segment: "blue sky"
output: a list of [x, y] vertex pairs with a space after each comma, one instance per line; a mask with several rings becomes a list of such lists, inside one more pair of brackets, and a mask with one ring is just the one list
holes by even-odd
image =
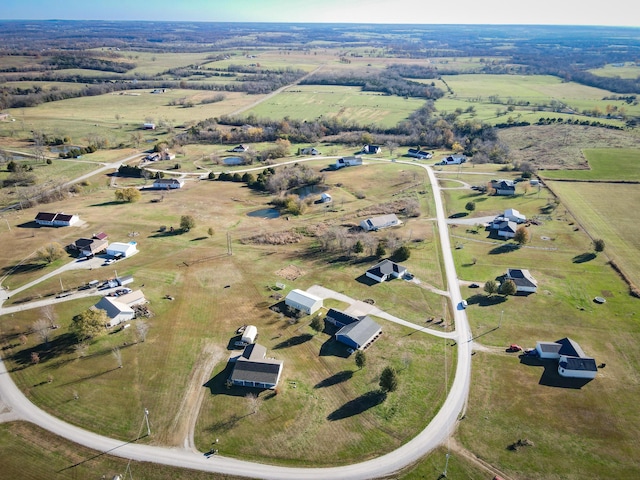
[[389, 23], [454, 24], [527, 24], [640, 26], [640, 8], [636, 0], [537, 0], [533, 2], [523, 2], [514, 0], [279, 0], [37, 0], [0, 0], [0, 19], [70, 19], [210, 21], [293, 22]]

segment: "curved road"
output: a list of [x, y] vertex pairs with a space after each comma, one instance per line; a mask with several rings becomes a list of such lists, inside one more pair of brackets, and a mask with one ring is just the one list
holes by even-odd
[[[462, 298], [456, 273], [439, 186], [431, 167], [422, 165], [427, 171], [433, 187], [442, 252], [456, 328], [453, 337], [456, 341], [458, 353], [455, 377], [442, 408], [427, 427], [413, 439], [396, 450], [380, 457], [362, 463], [332, 468], [295, 468], [261, 464], [219, 456], [206, 457], [201, 453], [183, 449], [152, 446], [123, 442], [92, 433], [66, 423], [39, 409], [28, 400], [16, 386], [7, 372], [4, 363], [0, 362], [0, 400], [11, 409], [11, 418], [18, 417], [33, 423], [62, 437], [95, 450], [130, 459], [232, 475], [241, 475], [254, 478], [280, 480], [324, 480], [328, 478], [363, 480], [390, 475], [415, 462], [442, 443], [451, 435], [460, 416], [464, 413], [470, 385], [471, 361], [471, 335], [465, 311], [459, 307]], [[413, 162], [397, 162], [416, 166]]]

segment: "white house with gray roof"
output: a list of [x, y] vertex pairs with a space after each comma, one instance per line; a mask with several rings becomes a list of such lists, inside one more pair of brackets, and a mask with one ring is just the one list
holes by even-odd
[[283, 361], [270, 358], [266, 358], [266, 348], [259, 344], [254, 343], [245, 347], [243, 354], [236, 358], [230, 360], [235, 362], [233, 370], [229, 380], [233, 385], [269, 389], [275, 389], [279, 381], [282, 371], [283, 365]]
[[285, 305], [303, 312], [309, 315], [313, 314], [323, 306], [323, 299], [314, 295], [299, 289], [293, 289], [285, 298]]
[[360, 226], [366, 231], [376, 231], [380, 229], [401, 225], [402, 223], [395, 214], [389, 214], [373, 217], [368, 218], [360, 222]]
[[392, 278], [402, 278], [407, 272], [407, 268], [390, 260], [386, 259], [367, 270], [366, 276], [381, 283]]
[[536, 279], [532, 276], [528, 270], [524, 269], [507, 269], [506, 279], [511, 280], [516, 284], [516, 293], [536, 293], [538, 285]]

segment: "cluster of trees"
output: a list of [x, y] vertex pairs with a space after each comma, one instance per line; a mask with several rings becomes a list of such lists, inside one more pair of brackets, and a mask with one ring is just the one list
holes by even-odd
[[139, 201], [141, 197], [141, 193], [137, 188], [131, 187], [120, 189], [115, 190], [115, 197], [117, 201], [130, 203]]
[[98, 148], [94, 145], [90, 145], [86, 147], [80, 147], [72, 148], [64, 152], [60, 152], [59, 155], [60, 158], [77, 158], [83, 155], [94, 153]]
[[55, 55], [45, 60], [42, 64], [46, 67], [56, 69], [85, 69], [119, 73], [125, 73], [136, 67], [136, 63], [125, 62], [121, 62], [88, 56], [86, 52], [78, 51], [73, 53], [59, 54]]
[[[323, 184], [325, 179], [324, 175], [316, 173], [313, 169], [303, 164], [295, 164], [291, 166], [286, 165], [281, 168], [277, 169], [270, 167], [264, 170], [255, 177], [252, 173], [246, 172], [244, 174], [236, 173], [233, 174], [224, 172], [219, 175], [217, 180], [222, 181], [243, 182], [251, 189], [277, 194], [299, 187]], [[210, 175], [210, 179], [213, 179], [213, 175]]]
[[[380, 92], [390, 95], [435, 99], [441, 98], [445, 93], [433, 84], [425, 84], [409, 80], [401, 75], [404, 70], [395, 65], [380, 72], [359, 72], [356, 74], [343, 75], [335, 73], [317, 73], [307, 78], [300, 82], [301, 84], [312, 85], [336, 85], [359, 86], [365, 91], [373, 91]], [[430, 71], [427, 78], [436, 78]], [[418, 78], [416, 75], [411, 78]], [[411, 71], [411, 69], [406, 69], [406, 71]]]

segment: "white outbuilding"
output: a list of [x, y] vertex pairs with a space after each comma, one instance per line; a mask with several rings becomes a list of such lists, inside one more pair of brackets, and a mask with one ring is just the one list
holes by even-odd
[[107, 255], [114, 257], [121, 257], [126, 258], [138, 253], [137, 246], [137, 242], [134, 241], [126, 243], [118, 242], [113, 242], [108, 246], [106, 251]]
[[241, 341], [246, 344], [252, 344], [254, 343], [257, 336], [257, 330], [256, 326], [251, 325], [247, 325], [245, 329], [242, 336]]
[[285, 304], [290, 307], [301, 311], [309, 315], [314, 313], [323, 306], [323, 299], [299, 289], [293, 289], [285, 298]]

